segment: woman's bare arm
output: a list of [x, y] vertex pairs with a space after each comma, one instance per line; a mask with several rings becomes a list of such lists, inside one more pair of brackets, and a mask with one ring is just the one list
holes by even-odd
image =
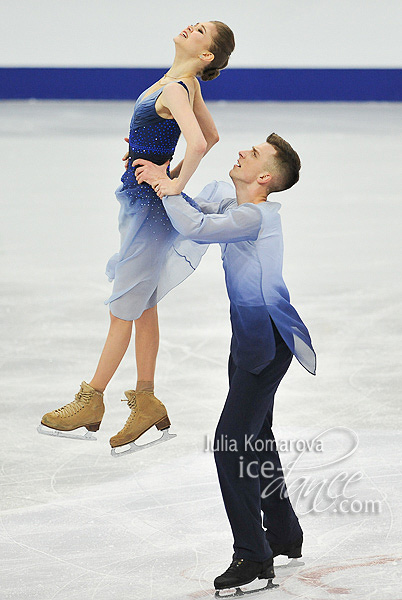
[[208, 144], [196, 116], [190, 103], [186, 90], [181, 86], [174, 83], [166, 85], [160, 97], [161, 102], [165, 108], [167, 108], [172, 116], [177, 122], [186, 141], [186, 151], [178, 176], [171, 180], [170, 183], [163, 182], [163, 191], [165, 195], [173, 195], [181, 192], [195, 171], [206, 152]]
[[196, 78], [195, 83], [195, 93], [194, 97], [193, 110], [207, 143], [207, 151], [215, 145], [219, 140], [218, 132], [213, 119], [203, 99], [199, 82]]
[[[207, 145], [204, 156], [219, 140], [218, 132], [212, 117], [203, 100], [200, 87], [198, 80], [195, 80], [194, 85], [195, 88], [194, 95], [193, 111], [198, 122], [201, 130], [206, 141]], [[170, 174], [172, 178], [177, 178], [180, 174], [183, 162], [182, 160], [171, 172]]]

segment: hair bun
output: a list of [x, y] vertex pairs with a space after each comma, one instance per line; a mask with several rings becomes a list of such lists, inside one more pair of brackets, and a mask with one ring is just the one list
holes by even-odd
[[220, 69], [211, 67], [213, 68], [205, 68], [201, 76], [201, 80], [203, 81], [207, 81], [212, 80], [219, 76], [220, 72]]
[[210, 22], [216, 26], [216, 32], [213, 36], [212, 43], [209, 49], [214, 56], [214, 57], [210, 64], [203, 69], [202, 73], [200, 73], [201, 80], [205, 81], [212, 80], [219, 76], [221, 70], [225, 68], [228, 65], [229, 57], [235, 46], [234, 36], [232, 30], [225, 24], [219, 21], [212, 21]]

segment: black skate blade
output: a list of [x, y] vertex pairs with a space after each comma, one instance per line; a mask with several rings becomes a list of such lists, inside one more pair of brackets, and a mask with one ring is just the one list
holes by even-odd
[[76, 439], [90, 441], [96, 441], [97, 439], [93, 434], [93, 432], [89, 431], [85, 434], [81, 435], [72, 433], [67, 431], [56, 430], [45, 426], [41, 423], [37, 428], [38, 433], [44, 435], [55, 437], [60, 437], [72, 439]]
[[269, 579], [266, 586], [261, 588], [246, 590], [242, 590], [241, 587], [228, 588], [223, 590], [215, 590], [215, 598], [232, 598], [241, 597], [246, 595], [257, 594], [267, 590], [273, 589], [279, 587], [279, 585], [272, 582], [272, 579]]
[[[150, 442], [142, 445], [137, 445], [134, 441], [127, 445], [116, 448], [112, 448], [111, 455], [116, 458], [140, 451], [150, 447], [170, 440], [178, 436], [175, 434], [169, 434], [169, 428], [163, 430], [162, 436], [156, 440]], [[129, 449], [120, 451], [119, 448], [123, 448], [128, 445]]]
[[305, 566], [305, 562], [299, 559], [292, 558], [288, 563], [284, 564], [278, 564], [280, 565], [275, 564], [275, 571], [279, 569], [280, 570], [293, 569]]

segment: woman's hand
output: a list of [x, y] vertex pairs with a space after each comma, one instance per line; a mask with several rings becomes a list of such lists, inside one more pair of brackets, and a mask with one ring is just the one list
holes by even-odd
[[[129, 169], [128, 168], [128, 162], [129, 152], [128, 150], [122, 158], [122, 160], [125, 164], [125, 170]], [[129, 142], [129, 138], [125, 137], [124, 139], [128, 144]]]
[[161, 200], [165, 196], [179, 195], [182, 191], [176, 180], [172, 180], [167, 177], [162, 178], [156, 183], [152, 186], [155, 192]]

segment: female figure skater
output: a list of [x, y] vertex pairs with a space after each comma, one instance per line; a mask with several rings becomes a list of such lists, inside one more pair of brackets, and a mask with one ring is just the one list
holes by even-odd
[[[234, 36], [229, 27], [217, 20], [189, 26], [174, 38], [176, 52], [173, 65], [162, 78], [142, 93], [136, 102], [130, 128], [129, 141], [128, 166], [116, 195], [120, 204], [119, 229], [121, 236], [121, 250], [109, 260], [106, 271], [110, 280], [114, 280], [113, 294], [105, 303], [110, 305], [110, 329], [95, 373], [89, 384], [83, 381], [74, 401], [43, 416], [39, 432], [58, 435], [84, 426], [90, 432], [99, 430], [104, 412], [103, 393], [125, 354], [131, 337], [133, 320], [135, 324], [135, 346], [137, 369], [137, 389], [125, 392], [131, 413], [123, 429], [110, 440], [112, 448], [131, 443], [155, 424], [159, 430], [168, 430], [170, 423], [165, 406], [154, 396], [154, 375], [159, 342], [157, 303], [167, 292], [186, 278], [197, 266], [206, 247], [187, 240], [181, 240], [179, 234], [174, 230], [157, 194], [173, 195], [181, 193], [203, 157], [219, 139], [213, 120], [203, 101], [197, 76], [205, 81], [214, 79], [227, 64], [234, 47]], [[152, 187], [136, 178], [133, 160], [140, 158], [162, 165], [172, 158], [180, 133], [184, 135], [187, 145], [184, 159], [170, 173], [171, 180]], [[91, 439], [91, 432], [83, 437]], [[67, 437], [83, 436], [63, 434]]]

